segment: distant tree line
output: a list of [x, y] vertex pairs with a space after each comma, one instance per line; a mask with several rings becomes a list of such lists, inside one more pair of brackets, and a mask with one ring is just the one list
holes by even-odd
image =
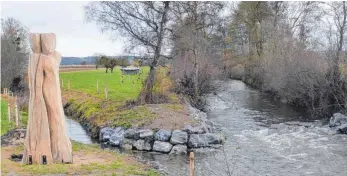
[[126, 58], [114, 58], [102, 55], [102, 56], [97, 57], [95, 62], [96, 68], [97, 69], [100, 67], [98, 66], [102, 66], [106, 69], [105, 71], [107, 74], [109, 69], [110, 70], [112, 74], [113, 72], [114, 67], [118, 66], [125, 67], [129, 66], [130, 64], [129, 60]]

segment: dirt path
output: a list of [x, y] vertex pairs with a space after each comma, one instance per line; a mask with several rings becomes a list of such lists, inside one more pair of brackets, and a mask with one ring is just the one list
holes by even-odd
[[157, 117], [153, 120], [152, 120], [150, 124], [145, 125], [143, 128], [156, 129], [156, 128], [161, 129], [166, 129], [170, 130], [177, 129], [183, 129], [184, 125], [187, 124], [193, 125], [198, 123], [197, 122], [189, 116], [188, 108], [186, 106], [178, 104], [151, 104], [147, 106], [151, 111], [157, 114]]
[[63, 164], [41, 165], [22, 165], [20, 161], [12, 161], [11, 158], [12, 153], [17, 155], [22, 153], [23, 149], [23, 145], [13, 145], [9, 146], [1, 147], [1, 166], [2, 174], [7, 175], [48, 175], [52, 174], [75, 175], [114, 175], [112, 174], [121, 175], [149, 175], [149, 173], [154, 173], [154, 175], [158, 175], [152, 170], [148, 170], [151, 168], [147, 165], [143, 164], [136, 161], [136, 159], [128, 155], [121, 154], [111, 151], [102, 150], [97, 146], [86, 145], [78, 143], [73, 143], [73, 164]]

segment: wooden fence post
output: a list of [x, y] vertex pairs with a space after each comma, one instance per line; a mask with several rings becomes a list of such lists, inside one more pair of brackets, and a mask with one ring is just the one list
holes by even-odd
[[61, 85], [63, 89], [64, 87], [64, 83], [62, 78], [61, 80]]
[[190, 176], [194, 176], [194, 160], [195, 160], [194, 156], [194, 152], [190, 152]]
[[104, 89], [105, 93], [105, 97], [107, 101], [108, 99], [108, 86], [106, 84]]
[[10, 123], [11, 119], [11, 112], [10, 103], [8, 101], [8, 120]]
[[96, 89], [97, 87], [97, 93], [99, 93], [99, 80], [97, 80]]
[[17, 128], [19, 124], [18, 117], [18, 113], [19, 113], [18, 109], [17, 100], [17, 96], [15, 96], [15, 120], [16, 126]]

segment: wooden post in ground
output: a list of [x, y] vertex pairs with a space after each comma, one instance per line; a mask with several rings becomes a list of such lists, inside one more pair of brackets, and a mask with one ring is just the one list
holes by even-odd
[[96, 89], [97, 89], [97, 93], [99, 93], [99, 80], [97, 80]]
[[61, 81], [61, 87], [64, 88], [64, 83], [62, 78]]
[[194, 169], [194, 161], [195, 163], [194, 159], [195, 161], [194, 152], [190, 152], [190, 176], [194, 176], [194, 171], [195, 167]]
[[70, 91], [70, 80], [68, 80], [68, 88]]
[[8, 120], [10, 123], [11, 119], [11, 113], [10, 102], [8, 102]]
[[15, 119], [16, 127], [18, 127], [19, 123], [18, 118], [19, 120], [18, 113], [19, 113], [18, 109], [17, 100], [17, 95], [15, 98], [15, 103], [14, 101], [15, 105]]
[[106, 83], [104, 90], [105, 94], [105, 99], [108, 100], [108, 87]]

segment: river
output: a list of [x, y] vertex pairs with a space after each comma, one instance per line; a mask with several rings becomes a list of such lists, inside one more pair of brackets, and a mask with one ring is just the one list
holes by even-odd
[[[223, 149], [200, 152], [196, 152], [195, 175], [200, 176], [218, 176], [229, 175], [252, 176], [277, 176], [281, 175], [290, 176], [299, 176], [303, 175], [314, 176], [347, 176], [347, 135], [343, 135], [337, 134], [327, 126], [318, 121], [310, 123], [307, 122], [305, 114], [297, 111], [286, 105], [268, 98], [255, 89], [250, 88], [241, 81], [231, 80], [221, 83], [216, 94], [212, 94], [208, 96], [208, 117], [214, 122], [220, 124], [227, 139], [224, 145]], [[137, 152], [132, 153], [140, 159], [146, 160], [157, 164], [160, 170], [171, 176], [179, 176], [189, 175], [189, 160], [188, 156], [170, 156], [165, 154]], [[89, 137], [83, 136], [87, 134], [80, 131], [78, 137], [71, 137], [88, 144]], [[286, 125], [291, 123], [295, 125]]]

